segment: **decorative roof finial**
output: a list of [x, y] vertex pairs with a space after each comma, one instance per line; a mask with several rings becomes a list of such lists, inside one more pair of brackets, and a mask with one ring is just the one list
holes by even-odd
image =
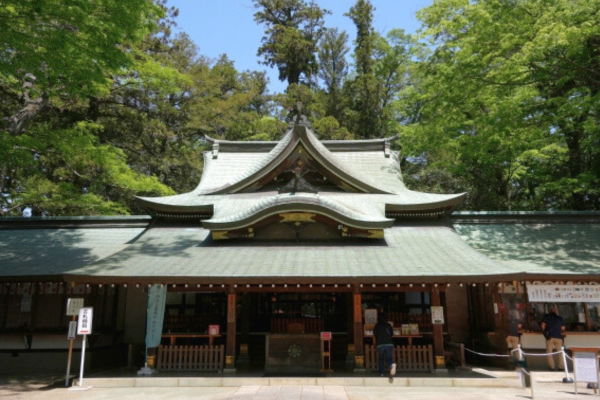
[[305, 126], [310, 129], [312, 129], [312, 126], [310, 122], [307, 118], [306, 115], [302, 114], [303, 102], [296, 102], [296, 109], [290, 112], [291, 117], [288, 129], [292, 129], [296, 125], [301, 125]]

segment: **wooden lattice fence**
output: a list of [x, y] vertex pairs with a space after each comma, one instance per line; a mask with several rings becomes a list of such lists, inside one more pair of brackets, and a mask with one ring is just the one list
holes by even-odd
[[[428, 371], [432, 372], [434, 370], [433, 349], [431, 345], [426, 346], [395, 346], [393, 353], [393, 360], [397, 365], [397, 371]], [[369, 371], [378, 371], [378, 355], [376, 346], [370, 345], [365, 345], [365, 367], [369, 373]]]
[[160, 345], [158, 349], [157, 362], [157, 369], [165, 371], [222, 371], [224, 366], [224, 345], [181, 346], [164, 346]]

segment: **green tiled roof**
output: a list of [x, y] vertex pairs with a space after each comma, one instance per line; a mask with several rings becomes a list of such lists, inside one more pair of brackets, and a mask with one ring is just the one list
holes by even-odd
[[[460, 205], [464, 201], [465, 193], [447, 195], [417, 192], [407, 189], [403, 183], [398, 152], [389, 150], [389, 139], [366, 141], [320, 142], [308, 127], [300, 125], [289, 130], [280, 142], [238, 142], [214, 141], [216, 148], [211, 152], [205, 152], [204, 170], [200, 184], [192, 192], [171, 196], [151, 198], [142, 196], [137, 200], [146, 208], [156, 213], [212, 216], [204, 227], [212, 229], [223, 220], [229, 221], [235, 216], [240, 217], [235, 221], [240, 226], [246, 223], [248, 216], [257, 214], [256, 204], [262, 201], [266, 213], [272, 214], [276, 212], [265, 205], [278, 202], [277, 191], [249, 189], [287, 162], [300, 144], [309, 153], [316, 163], [347, 184], [358, 189], [359, 193], [348, 192], [337, 189], [319, 191], [321, 205], [333, 205], [332, 213], [345, 215], [351, 221], [371, 221], [375, 224], [388, 220], [386, 213], [446, 213]], [[298, 195], [295, 200], [301, 212], [304, 199], [310, 207], [313, 197]]]
[[[144, 232], [144, 228], [78, 228], [74, 229], [0, 229], [0, 277], [57, 276], [87, 265], [123, 250], [131, 242]], [[29, 219], [22, 219], [23, 224], [31, 223]]]
[[440, 226], [415, 227], [395, 226], [385, 231], [385, 240], [306, 243], [213, 242], [210, 238], [209, 231], [201, 228], [150, 228], [137, 242], [120, 252], [90, 265], [70, 272], [69, 280], [87, 281], [102, 281], [111, 280], [134, 281], [136, 277], [142, 277], [149, 281], [182, 283], [187, 282], [236, 282], [245, 283], [284, 282], [288, 283], [346, 281], [376, 282], [467, 281], [483, 281], [492, 276], [513, 276], [514, 270], [488, 258], [469, 247], [451, 228]]
[[[594, 223], [525, 223], [464, 224], [455, 223], [455, 228], [458, 233], [471, 247], [513, 269], [527, 272], [531, 274], [546, 274], [557, 275], [564, 274], [587, 275], [597, 275], [600, 279], [600, 224]], [[576, 214], [568, 213], [563, 216], [568, 217]], [[518, 216], [519, 214], [504, 214]]]
[[[478, 221], [468, 222], [465, 216], [451, 228], [442, 226], [402, 226], [398, 224], [386, 230], [384, 240], [350, 240], [314, 243], [235, 241], [212, 241], [208, 230], [197, 227], [156, 228], [130, 227], [132, 219], [113, 220], [111, 227], [47, 228], [22, 228], [37, 221], [31, 219], [13, 220], [12, 227], [5, 225], [0, 231], [0, 279], [61, 279], [81, 281], [139, 281], [173, 283], [196, 282], [273, 282], [292, 283], [313, 282], [334, 283], [359, 281], [366, 283], [419, 282], [467, 282], [522, 279], [598, 279], [600, 275], [600, 223], [569, 222], [576, 214], [563, 215], [561, 221], [551, 221], [548, 215], [535, 215], [537, 221], [526, 223], [515, 223], [513, 219], [533, 216], [516, 213], [507, 213], [500, 216], [513, 222], [489, 222], [500, 215], [477, 215]], [[71, 225], [73, 219], [55, 222]], [[146, 217], [138, 222], [148, 222]]]

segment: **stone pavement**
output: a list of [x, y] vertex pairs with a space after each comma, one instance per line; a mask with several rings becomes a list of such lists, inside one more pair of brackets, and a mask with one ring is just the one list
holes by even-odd
[[[0, 378], [0, 399], [65, 400], [94, 400], [123, 399], [127, 400], [156, 399], [235, 400], [386, 400], [390, 399], [423, 400], [432, 399], [455, 400], [499, 400], [510, 399], [514, 400], [531, 399], [531, 388], [523, 389], [519, 387], [458, 387], [436, 386], [435, 380], [429, 381], [427, 386], [415, 387], [394, 385], [383, 377], [376, 386], [283, 385], [266, 386], [252, 385], [221, 387], [129, 387], [107, 388], [93, 387], [86, 391], [73, 391], [61, 386], [65, 383], [50, 378], [42, 379], [4, 379]], [[534, 373], [534, 392], [536, 400], [552, 400], [588, 398], [593, 394], [593, 390], [587, 389], [585, 384], [579, 384], [577, 397], [574, 392], [574, 385], [562, 383], [563, 374], [547, 372]]]

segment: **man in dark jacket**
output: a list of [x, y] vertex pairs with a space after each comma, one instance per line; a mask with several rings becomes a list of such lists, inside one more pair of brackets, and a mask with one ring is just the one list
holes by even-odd
[[[551, 305], [549, 313], [544, 315], [541, 324], [542, 331], [546, 339], [546, 353], [552, 353], [555, 348], [557, 352], [562, 350], [563, 339], [562, 335], [565, 329], [564, 320], [557, 313], [557, 306]], [[553, 371], [555, 368], [555, 363], [552, 355], [548, 355], [547, 358], [550, 370]], [[560, 371], [564, 370], [564, 364], [562, 354], [558, 354], [558, 365]]]
[[387, 321], [387, 316], [381, 313], [378, 317], [378, 322], [374, 327], [373, 332], [377, 349], [379, 362], [379, 368], [380, 376], [384, 376], [385, 370], [385, 362], [390, 368], [390, 376], [394, 376], [396, 372], [396, 365], [393, 361], [392, 352], [393, 354], [393, 339], [392, 341], [393, 330], [392, 326]]

